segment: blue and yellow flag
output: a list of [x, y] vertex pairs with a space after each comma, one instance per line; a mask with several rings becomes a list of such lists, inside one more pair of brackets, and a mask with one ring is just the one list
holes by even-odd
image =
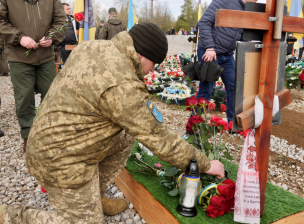
[[198, 8], [197, 21], [196, 25], [193, 30], [194, 31], [196, 31], [196, 27], [198, 26], [198, 22], [199, 22], [202, 16], [202, 9], [201, 0], [199, 0], [198, 4]]
[[198, 12], [197, 21], [198, 23], [201, 18], [202, 16], [202, 9], [201, 0], [199, 0], [198, 5]]
[[132, 2], [132, 0], [129, 0], [129, 4], [128, 19], [128, 30], [129, 30], [137, 23], [138, 23], [139, 20], [135, 14], [134, 8]]
[[[287, 11], [289, 12], [289, 16], [298, 17], [303, 18], [303, 14], [301, 4], [301, 0], [288, 0], [287, 3]], [[297, 40], [301, 40], [303, 38], [303, 34], [294, 33], [295, 38], [297, 38]]]
[[93, 11], [93, 7], [92, 0], [75, 0], [74, 14], [75, 13], [83, 13], [85, 20], [80, 22], [79, 35], [79, 43], [80, 43], [84, 40], [94, 40], [95, 38], [96, 27], [95, 26], [95, 21]]

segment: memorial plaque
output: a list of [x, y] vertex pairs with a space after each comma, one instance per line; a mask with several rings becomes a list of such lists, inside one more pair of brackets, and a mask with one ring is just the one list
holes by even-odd
[[[236, 68], [235, 83], [234, 104], [233, 127], [233, 131], [239, 131], [240, 129], [238, 125], [235, 116], [255, 105], [255, 96], [258, 95], [259, 87], [261, 59], [262, 52], [262, 48], [257, 48], [257, 45], [263, 44], [260, 42], [237, 42], [236, 59]], [[276, 83], [276, 92], [278, 92], [284, 88], [285, 65], [287, 46], [287, 42], [281, 42], [279, 52], [279, 62], [277, 70]], [[280, 124], [281, 122], [282, 111], [279, 111], [273, 118], [272, 125]]]

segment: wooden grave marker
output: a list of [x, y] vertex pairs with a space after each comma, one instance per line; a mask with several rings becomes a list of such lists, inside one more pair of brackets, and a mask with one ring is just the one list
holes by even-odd
[[259, 87], [258, 95], [264, 106], [264, 118], [260, 127], [256, 129], [256, 144], [258, 155], [259, 176], [260, 186], [260, 199], [261, 205], [260, 214], [262, 215], [264, 211], [268, 169], [270, 146], [270, 139], [272, 123], [272, 116], [273, 100], [275, 92], [276, 84], [275, 80], [277, 71], [278, 63], [280, 40], [273, 38], [274, 32], [274, 23], [277, 18], [284, 17], [275, 22], [278, 23], [278, 27], [282, 27], [282, 32], [304, 33], [304, 19], [295, 17], [283, 16], [283, 7], [277, 7], [282, 8], [281, 12], [276, 12], [276, 4], [284, 4], [284, 0], [266, 0], [265, 13], [220, 9], [218, 9], [216, 13], [215, 26], [247, 29], [264, 30], [261, 60]]

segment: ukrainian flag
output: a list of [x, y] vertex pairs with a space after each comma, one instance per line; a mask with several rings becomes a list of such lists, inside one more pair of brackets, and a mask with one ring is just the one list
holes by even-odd
[[95, 34], [96, 30], [94, 17], [93, 12], [93, 7], [92, 0], [75, 0], [74, 13], [80, 13], [84, 14], [84, 19], [85, 20], [80, 22], [79, 35], [79, 43], [80, 43], [84, 40], [94, 40], [95, 38]]
[[137, 22], [138, 24], [139, 19], [138, 18], [135, 14], [134, 8], [132, 2], [132, 0], [129, 0], [129, 4], [128, 19], [128, 30], [130, 30]]
[[193, 30], [196, 31], [196, 27], [198, 26], [198, 22], [199, 22], [202, 16], [202, 11], [201, 0], [199, 0], [198, 4], [198, 8], [197, 21], [196, 25]]
[[199, 0], [198, 5], [198, 12], [197, 21], [198, 23], [201, 18], [202, 16], [202, 11], [201, 0]]
[[[303, 14], [301, 4], [301, 0], [288, 0], [287, 3], [287, 9], [289, 13], [289, 16], [298, 17], [303, 18]], [[294, 33], [295, 38], [298, 38], [296, 39], [301, 40], [303, 38], [303, 34]]]

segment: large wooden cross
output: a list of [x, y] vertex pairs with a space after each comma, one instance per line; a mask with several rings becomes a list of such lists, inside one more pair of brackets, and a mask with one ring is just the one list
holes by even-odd
[[[260, 189], [261, 215], [263, 214], [265, 206], [265, 197], [267, 180], [270, 146], [270, 142], [272, 123], [272, 116], [273, 100], [275, 92], [275, 84], [278, 62], [279, 48], [280, 40], [273, 39], [274, 29], [274, 22], [269, 19], [271, 17], [275, 17], [276, 5], [278, 2], [284, 0], [266, 0], [266, 4], [265, 13], [252, 12], [221, 9], [217, 10], [215, 24], [216, 26], [225, 27], [251, 29], [262, 30], [264, 31], [263, 38], [263, 42], [264, 46], [262, 50], [259, 87], [259, 91], [258, 95], [264, 106], [264, 119], [260, 127], [256, 131], [256, 143], [258, 155]], [[282, 32], [304, 33], [304, 19], [295, 17], [283, 16], [283, 13], [280, 19], [281, 21]]]

